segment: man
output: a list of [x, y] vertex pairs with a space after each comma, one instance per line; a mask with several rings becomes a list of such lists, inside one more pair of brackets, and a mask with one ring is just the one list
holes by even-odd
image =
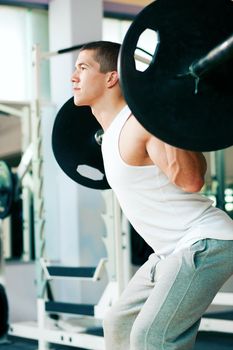
[[200, 153], [183, 150], [164, 143], [148, 132], [131, 113], [121, 92], [117, 70], [117, 61], [120, 45], [115, 43], [101, 41], [87, 44], [80, 51], [72, 78], [74, 97], [76, 106], [89, 105], [94, 115], [104, 130], [102, 149], [106, 175], [109, 183], [117, 196], [123, 211], [135, 229], [155, 251], [148, 260], [136, 273], [120, 297], [107, 314], [104, 323], [104, 333], [107, 350], [188, 350], [193, 348], [201, 317], [222, 285], [233, 274], [233, 225], [231, 219], [222, 211], [214, 207], [209, 199], [197, 193], [203, 186], [206, 169], [205, 157]]

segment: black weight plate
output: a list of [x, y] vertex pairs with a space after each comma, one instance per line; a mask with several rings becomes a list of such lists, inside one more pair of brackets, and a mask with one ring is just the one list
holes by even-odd
[[[132, 112], [142, 125], [150, 132], [162, 140], [177, 147], [197, 151], [211, 151], [228, 147], [233, 144], [233, 59], [219, 66], [201, 79], [198, 86], [198, 93], [195, 95], [195, 81], [192, 76], [179, 78], [177, 76], [188, 71], [191, 64], [201, 58], [218, 45], [230, 37], [233, 32], [233, 2], [228, 0], [158, 0], [143, 9], [135, 19], [127, 32], [122, 45], [119, 57], [120, 80], [124, 96]], [[151, 29], [159, 33], [160, 42], [156, 54], [148, 68], [143, 72], [137, 71], [134, 60], [134, 54], [139, 37], [147, 29]]]
[[[76, 182], [84, 186], [95, 189], [108, 189], [110, 188], [105, 175], [101, 149], [95, 139], [96, 132], [101, 128], [99, 123], [96, 120], [91, 111], [91, 108], [86, 106], [81, 106], [77, 107], [74, 103], [73, 98], [70, 98], [61, 108], [58, 113], [55, 120], [52, 133], [52, 147], [55, 158], [62, 170], [72, 179]], [[99, 171], [102, 178], [97, 180], [89, 176], [85, 176], [76, 170], [81, 165], [85, 165]]]
[[5, 288], [0, 283], [0, 337], [2, 337], [7, 333], [8, 329], [8, 302], [5, 290]]

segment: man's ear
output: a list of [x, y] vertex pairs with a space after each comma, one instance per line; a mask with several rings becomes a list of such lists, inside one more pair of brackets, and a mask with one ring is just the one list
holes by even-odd
[[118, 83], [119, 79], [117, 71], [110, 71], [112, 72], [108, 72], [107, 75], [107, 86], [110, 88], [114, 86]]

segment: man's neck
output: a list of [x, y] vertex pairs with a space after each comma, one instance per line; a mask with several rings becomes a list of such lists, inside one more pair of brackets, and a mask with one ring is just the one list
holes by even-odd
[[107, 129], [118, 114], [123, 108], [126, 104], [125, 100], [122, 97], [117, 99], [109, 101], [103, 101], [100, 105], [92, 106], [92, 112], [95, 117], [105, 131]]

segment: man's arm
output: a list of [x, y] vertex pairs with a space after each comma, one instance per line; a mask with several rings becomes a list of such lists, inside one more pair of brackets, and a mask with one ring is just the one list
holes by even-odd
[[177, 148], [167, 144], [162, 141], [151, 135], [149, 136], [146, 142], [146, 148], [147, 152], [153, 163], [159, 166], [163, 172], [167, 175], [171, 182], [180, 187], [187, 192], [199, 192], [204, 184], [204, 178], [206, 171], [207, 167], [205, 158], [202, 153], [184, 150]]

